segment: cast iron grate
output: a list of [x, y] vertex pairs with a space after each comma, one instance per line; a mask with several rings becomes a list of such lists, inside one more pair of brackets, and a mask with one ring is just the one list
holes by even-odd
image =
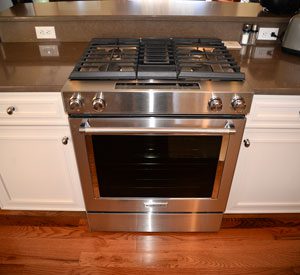
[[244, 80], [244, 74], [240, 72], [240, 68], [220, 39], [182, 39], [178, 38], [158, 39], [93, 39], [72, 72], [69, 78], [73, 80], [112, 79], [186, 79], [239, 80]]

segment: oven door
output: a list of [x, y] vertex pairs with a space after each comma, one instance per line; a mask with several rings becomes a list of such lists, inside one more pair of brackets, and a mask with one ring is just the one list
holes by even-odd
[[245, 122], [245, 118], [235, 119], [188, 118], [135, 117], [133, 118], [70, 118], [70, 122], [78, 165], [87, 211], [112, 212], [221, 212], [225, 209], [240, 145]]

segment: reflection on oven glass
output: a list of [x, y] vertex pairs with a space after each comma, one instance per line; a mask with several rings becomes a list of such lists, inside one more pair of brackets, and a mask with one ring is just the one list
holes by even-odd
[[190, 136], [92, 136], [92, 139], [100, 193], [102, 197], [176, 197], [180, 198], [185, 197], [212, 197], [212, 193], [216, 176], [222, 140], [222, 136], [198, 136], [194, 137]]

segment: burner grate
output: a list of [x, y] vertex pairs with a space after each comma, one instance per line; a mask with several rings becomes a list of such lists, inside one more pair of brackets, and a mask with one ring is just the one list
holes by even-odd
[[135, 79], [136, 77], [139, 43], [139, 39], [93, 39], [85, 52], [71, 74], [69, 79]]
[[244, 74], [240, 72], [240, 68], [221, 41], [217, 39], [171, 39], [152, 39], [93, 39], [81, 58], [70, 75], [70, 79], [171, 79], [207, 79], [230, 80], [244, 80]]
[[172, 40], [168, 39], [143, 39], [141, 42], [139, 52], [138, 70], [137, 77], [139, 79], [147, 79], [151, 78], [160, 79], [176, 79], [177, 75], [176, 65], [175, 64], [173, 47]]

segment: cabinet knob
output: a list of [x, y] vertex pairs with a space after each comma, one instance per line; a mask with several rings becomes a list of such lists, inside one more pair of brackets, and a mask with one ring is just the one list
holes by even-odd
[[248, 139], [244, 139], [243, 142], [244, 142], [244, 146], [248, 148], [249, 146], [250, 148], [250, 140]]
[[13, 106], [9, 106], [6, 111], [8, 115], [12, 115], [14, 113], [15, 109], [15, 107]]
[[67, 145], [68, 144], [69, 138], [65, 136], [65, 137], [62, 138], [62, 144]]

